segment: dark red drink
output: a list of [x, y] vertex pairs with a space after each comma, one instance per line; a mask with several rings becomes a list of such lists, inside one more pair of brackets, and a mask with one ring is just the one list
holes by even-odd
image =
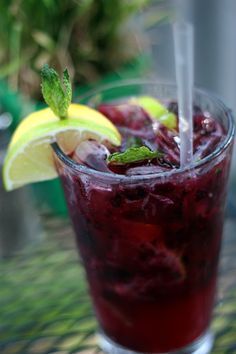
[[[195, 98], [197, 103], [194, 114], [194, 165], [187, 169], [179, 169], [179, 150], [177, 129], [169, 129], [157, 122], [144, 110], [123, 100], [121, 111], [120, 104], [99, 105], [98, 109], [116, 124], [123, 137], [122, 146], [117, 150], [123, 151], [132, 144], [143, 145], [160, 152], [157, 158], [128, 164], [110, 164], [106, 162], [108, 154], [118, 149], [111, 146], [93, 141], [88, 141], [79, 146], [72, 156], [74, 162], [67, 158], [56, 148], [59, 169], [71, 217], [74, 225], [78, 247], [85, 268], [97, 318], [103, 334], [103, 348], [109, 352], [116, 347], [115, 353], [131, 353], [127, 350], [140, 353], [167, 353], [187, 347], [183, 353], [192, 353], [203, 344], [208, 329], [215, 297], [217, 270], [221, 241], [226, 191], [231, 154], [233, 130], [231, 119], [224, 107], [216, 100], [198, 91]], [[176, 113], [176, 105], [172, 101], [168, 109]], [[170, 95], [164, 99], [172, 100]]]

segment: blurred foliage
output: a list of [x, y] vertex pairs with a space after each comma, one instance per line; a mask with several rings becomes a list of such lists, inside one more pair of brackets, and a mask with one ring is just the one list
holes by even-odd
[[135, 35], [129, 28], [129, 20], [148, 4], [150, 0], [45, 0], [38, 1], [31, 0], [0, 0], [0, 78], [6, 78], [13, 89], [19, 89], [32, 97], [39, 98], [39, 77], [38, 73], [45, 61], [60, 71], [67, 67], [74, 81], [82, 85], [96, 80], [105, 74], [116, 69], [136, 56], [138, 52], [139, 44]]

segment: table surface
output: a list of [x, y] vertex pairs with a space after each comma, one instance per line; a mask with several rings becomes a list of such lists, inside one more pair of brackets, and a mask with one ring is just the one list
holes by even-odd
[[[78, 263], [78, 257], [75, 247], [72, 229], [68, 220], [48, 216], [43, 218], [43, 236], [41, 240], [27, 246], [24, 250], [9, 258], [0, 260], [0, 354], [66, 354], [79, 353], [88, 354], [101, 353], [96, 344], [96, 324], [87, 293], [82, 268]], [[217, 354], [230, 353], [236, 353], [236, 240], [235, 236], [236, 224], [235, 219], [226, 219], [223, 247], [221, 257], [219, 281], [219, 292], [212, 325], [216, 338], [213, 353]]]

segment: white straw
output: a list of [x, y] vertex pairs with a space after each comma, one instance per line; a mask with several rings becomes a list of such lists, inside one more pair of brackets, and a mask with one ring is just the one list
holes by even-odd
[[189, 23], [182, 21], [184, 22], [178, 22], [173, 25], [174, 33], [175, 60], [178, 104], [179, 114], [179, 124], [180, 146], [180, 166], [184, 167], [191, 164], [193, 155], [193, 27]]

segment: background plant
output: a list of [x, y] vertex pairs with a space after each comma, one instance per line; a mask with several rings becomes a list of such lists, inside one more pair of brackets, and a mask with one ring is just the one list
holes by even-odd
[[128, 29], [128, 22], [132, 15], [136, 14], [148, 4], [150, 0], [42, 0], [38, 1], [32, 0], [0, 0], [0, 78], [6, 78], [13, 89], [19, 89], [30, 96], [39, 97], [39, 77], [38, 73], [45, 61], [60, 71], [67, 66], [74, 81], [80, 84], [84, 84], [97, 80], [103, 75], [114, 70], [133, 58], [137, 55], [137, 43], [135, 34]]

